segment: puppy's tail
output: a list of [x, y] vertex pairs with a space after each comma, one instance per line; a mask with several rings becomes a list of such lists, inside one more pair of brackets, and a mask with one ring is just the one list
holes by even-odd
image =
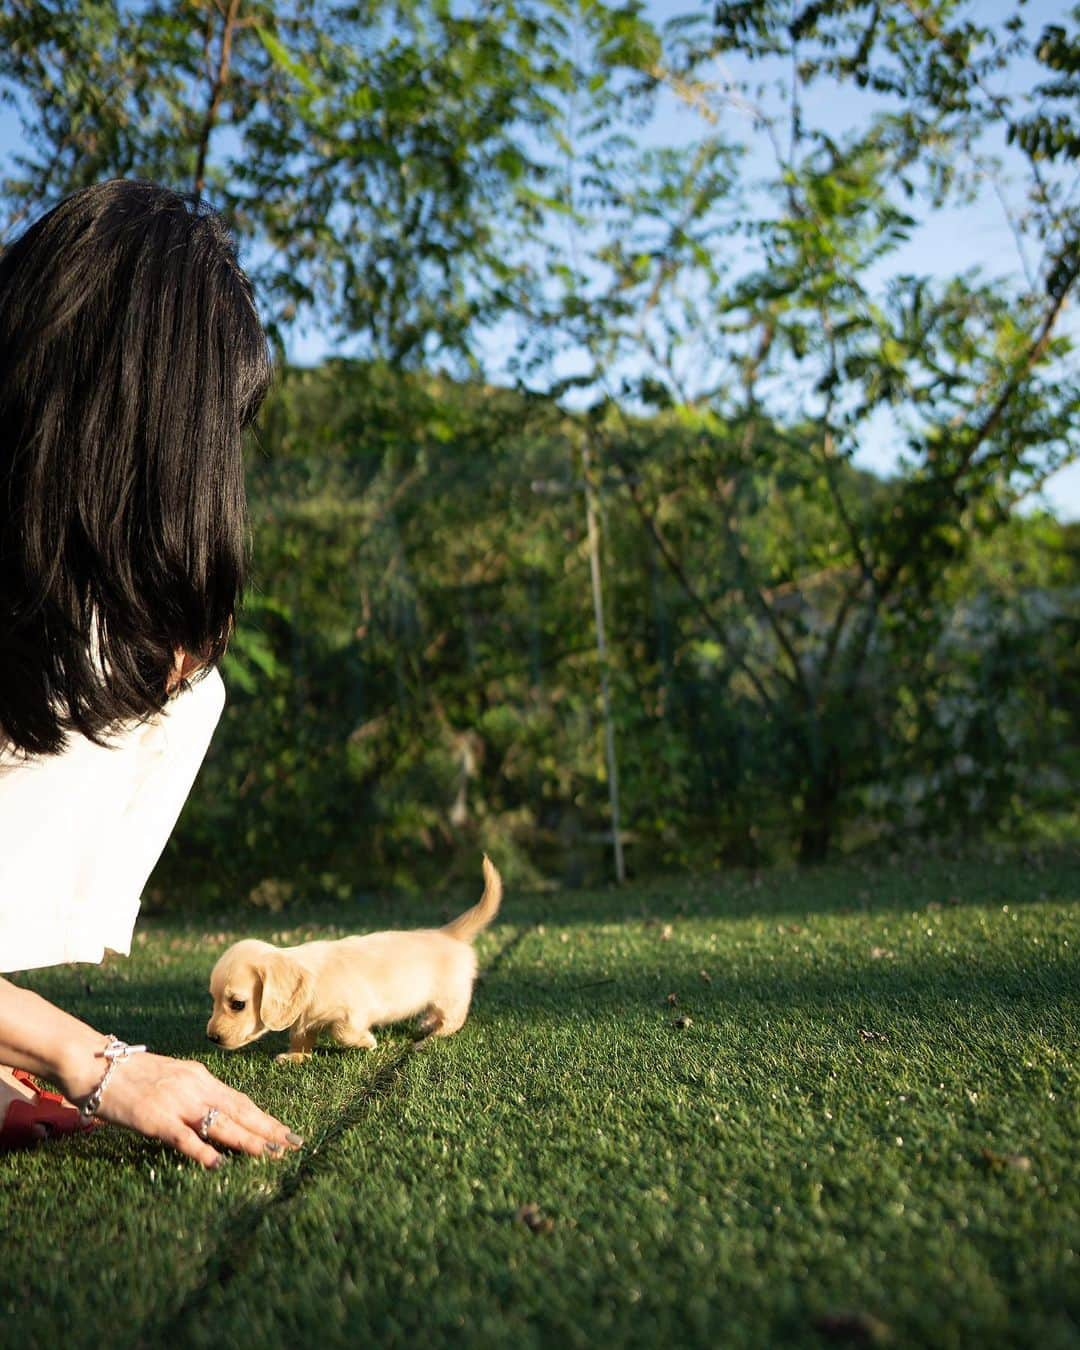
[[479, 902], [444, 927], [442, 931], [451, 937], [469, 944], [495, 918], [500, 906], [503, 890], [501, 876], [485, 853], [483, 860], [484, 891]]

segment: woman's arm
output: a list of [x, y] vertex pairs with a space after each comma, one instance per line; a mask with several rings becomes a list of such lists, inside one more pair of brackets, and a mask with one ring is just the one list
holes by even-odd
[[[202, 1064], [148, 1053], [135, 1055], [118, 1063], [104, 1092], [98, 1114], [101, 1118], [163, 1141], [211, 1168], [221, 1162], [221, 1154], [198, 1134], [199, 1124], [212, 1107], [220, 1113], [214, 1123], [213, 1143], [255, 1155], [280, 1156], [285, 1148], [302, 1142], [286, 1126], [254, 1105], [250, 1099], [216, 1079]], [[0, 1063], [27, 1070], [57, 1084], [69, 1100], [81, 1105], [101, 1080], [108, 1062], [100, 1056], [109, 1038], [31, 992], [0, 978]]]

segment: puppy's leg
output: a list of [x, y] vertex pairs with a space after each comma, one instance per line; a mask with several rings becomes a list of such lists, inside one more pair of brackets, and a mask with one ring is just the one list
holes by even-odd
[[441, 1011], [433, 1006], [430, 1006], [419, 1021], [417, 1028], [418, 1038], [423, 1039], [430, 1037], [443, 1023], [443, 1015]]
[[447, 1037], [459, 1030], [466, 1020], [470, 1008], [472, 990], [470, 986], [463, 991], [455, 991], [455, 996], [444, 1000], [441, 1022], [431, 1033], [434, 1037]]
[[412, 1051], [419, 1051], [425, 1048], [442, 1027], [444, 1018], [441, 1010], [433, 1004], [426, 1009], [417, 1026], [417, 1033], [413, 1040]]
[[308, 1028], [302, 1032], [294, 1027], [290, 1033], [290, 1051], [278, 1054], [275, 1058], [276, 1063], [301, 1063], [310, 1057], [317, 1038], [317, 1030]]
[[423, 1049], [433, 1038], [442, 1038], [452, 1035], [464, 1024], [470, 1007], [472, 988], [470, 982], [447, 992], [441, 1001], [441, 1006], [432, 1005], [426, 1012], [418, 1028], [422, 1037], [414, 1042], [413, 1050]]
[[340, 1045], [351, 1048], [374, 1049], [377, 1044], [377, 1040], [368, 1027], [358, 1025], [356, 1021], [350, 1017], [346, 1017], [332, 1024], [330, 1029], [333, 1039]]

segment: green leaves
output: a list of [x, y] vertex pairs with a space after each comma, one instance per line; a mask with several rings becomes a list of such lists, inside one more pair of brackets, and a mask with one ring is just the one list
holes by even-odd
[[451, 6], [440, 0], [409, 0], [390, 11], [374, 3], [312, 7], [297, 0], [233, 0], [222, 6], [167, 0], [138, 6], [115, 0], [49, 0], [0, 15], [0, 80], [23, 108], [28, 149], [2, 186], [13, 222], [45, 200], [106, 175], [136, 173], [205, 192], [229, 214], [244, 239], [262, 303], [279, 340], [293, 322], [310, 321], [354, 337], [365, 354], [417, 367], [437, 356], [474, 367], [478, 332], [523, 298], [526, 274], [517, 265], [558, 200], [542, 152], [554, 142], [584, 63], [603, 96], [615, 70], [637, 69], [659, 50], [654, 27], [630, 7], [543, 0], [507, 0]]
[[[576, 508], [531, 486], [567, 482], [583, 435], [601, 463], [617, 653], [613, 675], [628, 797], [640, 827], [677, 854], [681, 830], [718, 828], [740, 858], [759, 857], [758, 815], [820, 857], [850, 810], [881, 811], [885, 767], [946, 784], [949, 740], [934, 718], [962, 686], [989, 748], [1004, 735], [957, 645], [939, 668], [957, 585], [1025, 492], [1080, 451], [1072, 332], [1064, 319], [1077, 287], [1080, 216], [1070, 180], [1077, 152], [1078, 11], [1036, 32], [1022, 8], [989, 17], [974, 3], [756, 0], [692, 9], [659, 25], [642, 5], [573, 0], [422, 0], [313, 6], [300, 0], [229, 0], [229, 4], [49, 0], [0, 13], [0, 81], [26, 109], [26, 145], [2, 187], [13, 217], [105, 173], [138, 173], [204, 189], [235, 221], [277, 339], [305, 324], [345, 339], [366, 364], [292, 376], [266, 416], [273, 463], [252, 471], [259, 548], [276, 604], [236, 640], [233, 683], [296, 726], [265, 733], [275, 748], [243, 831], [269, 851], [308, 795], [328, 821], [353, 792], [388, 858], [438, 857], [454, 838], [443, 807], [460, 789], [463, 727], [475, 729], [490, 753], [483, 808], [513, 831], [579, 830], [597, 784], [587, 610], [570, 580], [582, 562]], [[926, 251], [926, 222], [975, 200], [1002, 198], [1019, 260], [999, 276], [945, 268]], [[893, 454], [888, 481], [857, 469], [867, 450]], [[469, 378], [460, 389], [422, 373], [436, 368]], [[669, 799], [656, 806], [655, 765], [661, 764]], [[546, 800], [558, 827], [528, 814]]]
[[[275, 35], [260, 24], [256, 30], [261, 41], [275, 64], [294, 78], [310, 93], [316, 95], [320, 93], [319, 87], [305, 66], [291, 56], [286, 48]], [[354, 93], [350, 99], [350, 106], [356, 106], [358, 96]]]
[[[1075, 109], [1080, 90], [1080, 31], [1069, 32], [1063, 24], [1052, 24], [1045, 27], [1035, 52], [1038, 61], [1057, 77], [1040, 85], [1038, 90], [1041, 100], [1038, 110], [1009, 128], [1009, 140], [1020, 145], [1033, 159], [1058, 160], [1074, 160], [1080, 157], [1080, 129], [1077, 125]], [[1074, 25], [1080, 25], [1080, 8], [1074, 7], [1070, 16]], [[1062, 111], [1054, 111], [1054, 105], [1060, 103], [1066, 105]]]

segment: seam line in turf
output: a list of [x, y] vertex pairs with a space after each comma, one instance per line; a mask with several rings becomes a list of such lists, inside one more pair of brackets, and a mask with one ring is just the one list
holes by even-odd
[[309, 1182], [328, 1170], [328, 1149], [350, 1130], [363, 1121], [377, 1101], [389, 1095], [397, 1086], [413, 1053], [411, 1045], [400, 1050], [382, 1065], [351, 1096], [311, 1147], [304, 1151], [298, 1165], [281, 1178], [270, 1194], [244, 1202], [226, 1219], [223, 1233], [205, 1261], [200, 1278], [175, 1309], [159, 1321], [151, 1316], [139, 1331], [137, 1344], [148, 1347], [182, 1342], [184, 1329], [205, 1303], [208, 1294], [215, 1288], [228, 1285], [247, 1264], [265, 1221], [277, 1211], [302, 1197]]
[[[155, 1326], [153, 1317], [139, 1331], [139, 1345], [171, 1344], [202, 1306], [211, 1290], [228, 1285], [245, 1268], [265, 1221], [280, 1209], [301, 1198], [309, 1182], [328, 1170], [328, 1149], [365, 1119], [375, 1102], [395, 1091], [414, 1052], [411, 1044], [388, 1059], [349, 1098], [313, 1144], [304, 1151], [298, 1165], [280, 1179], [271, 1194], [242, 1203], [225, 1222], [225, 1230], [204, 1263], [201, 1277], [172, 1313]], [[535, 924], [512, 932], [481, 971], [482, 975], [499, 968], [525, 938], [535, 931]]]

